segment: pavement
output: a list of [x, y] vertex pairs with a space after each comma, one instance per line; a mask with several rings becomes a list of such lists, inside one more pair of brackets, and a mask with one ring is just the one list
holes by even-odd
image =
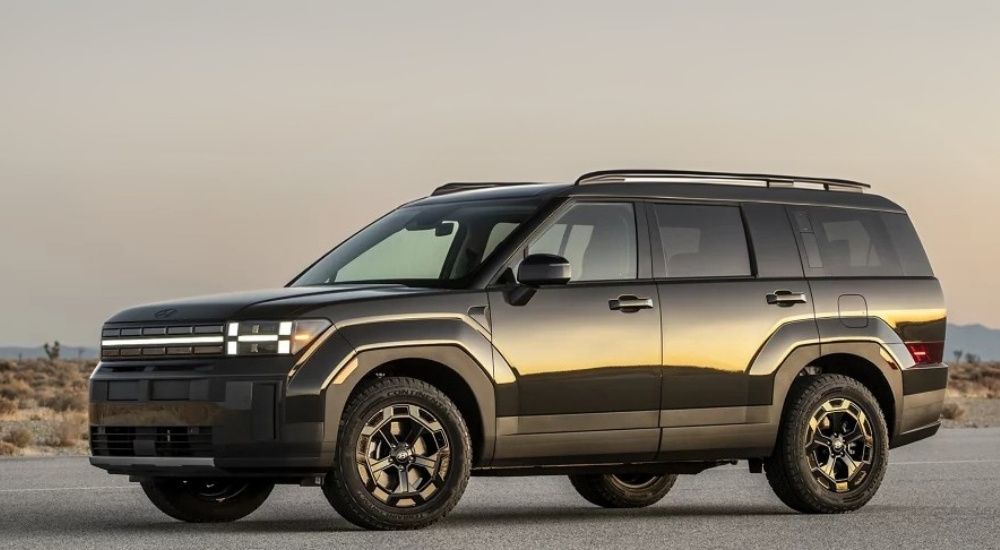
[[671, 493], [656, 506], [639, 510], [605, 510], [590, 505], [577, 495], [565, 477], [473, 478], [459, 506], [442, 522], [423, 531], [392, 533], [362, 531], [337, 516], [317, 488], [278, 487], [261, 509], [238, 523], [219, 525], [189, 525], [171, 520], [153, 507], [137, 486], [90, 466], [85, 458], [0, 458], [0, 548], [83, 549], [149, 548], [194, 549], [360, 548], [397, 550], [495, 548], [521, 550], [548, 549], [783, 548], [933, 549], [1000, 548], [1000, 429], [944, 429], [936, 437], [892, 452], [887, 476], [877, 497], [859, 512], [837, 516], [807, 516], [789, 511], [772, 495], [763, 475], [748, 474], [745, 463], [681, 478]]

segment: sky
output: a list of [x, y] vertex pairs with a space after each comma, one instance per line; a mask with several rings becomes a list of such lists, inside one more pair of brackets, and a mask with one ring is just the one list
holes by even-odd
[[97, 345], [101, 323], [117, 311], [135, 304], [209, 293], [282, 286], [305, 266], [371, 219], [448, 181], [503, 180], [567, 181], [586, 171], [620, 167], [777, 172], [862, 180], [909, 210], [945, 291], [951, 321], [1000, 327], [1000, 211], [1000, 32], [1000, 3], [991, 1], [772, 2], [556, 1], [296, 2], [205, 1], [123, 2], [0, 1], [0, 344], [36, 345], [56, 339], [70, 345]]

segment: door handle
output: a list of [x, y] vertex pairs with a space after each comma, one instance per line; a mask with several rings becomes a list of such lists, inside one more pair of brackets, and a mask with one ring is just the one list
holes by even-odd
[[776, 305], [780, 307], [790, 307], [796, 304], [802, 303], [803, 304], [808, 302], [805, 293], [786, 290], [777, 290], [772, 293], [767, 294], [766, 297], [767, 303], [771, 305]]
[[628, 313], [635, 312], [642, 309], [652, 309], [654, 306], [652, 298], [640, 298], [633, 296], [619, 296], [621, 297], [609, 301], [609, 307], [611, 310], [620, 311]]

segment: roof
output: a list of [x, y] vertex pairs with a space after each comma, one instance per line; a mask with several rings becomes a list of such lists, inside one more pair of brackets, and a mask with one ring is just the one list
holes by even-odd
[[510, 199], [550, 196], [617, 197], [732, 202], [757, 202], [857, 208], [895, 212], [905, 212], [902, 208], [886, 198], [866, 192], [871, 186], [850, 180], [782, 175], [652, 170], [614, 170], [584, 174], [574, 183], [463, 182], [446, 184], [437, 188], [432, 196], [414, 202], [421, 204], [432, 204], [476, 200]]

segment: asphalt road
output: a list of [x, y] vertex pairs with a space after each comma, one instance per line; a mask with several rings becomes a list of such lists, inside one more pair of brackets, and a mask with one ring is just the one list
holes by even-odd
[[363, 532], [338, 517], [315, 488], [278, 487], [262, 508], [241, 522], [225, 525], [186, 525], [158, 513], [136, 486], [89, 466], [85, 458], [0, 459], [0, 548], [102, 548], [189, 548], [203, 550], [213, 548], [390, 548], [394, 550], [496, 548], [523, 550], [538, 549], [789, 548], [934, 549], [1000, 548], [1000, 430], [996, 429], [945, 430], [932, 439], [893, 451], [888, 475], [878, 496], [862, 511], [842, 516], [803, 516], [789, 511], [772, 495], [763, 476], [748, 474], [744, 465], [716, 469], [682, 479], [659, 505], [638, 511], [605, 510], [591, 506], [577, 496], [565, 478], [473, 478], [460, 505], [445, 521], [420, 532], [393, 533]]

